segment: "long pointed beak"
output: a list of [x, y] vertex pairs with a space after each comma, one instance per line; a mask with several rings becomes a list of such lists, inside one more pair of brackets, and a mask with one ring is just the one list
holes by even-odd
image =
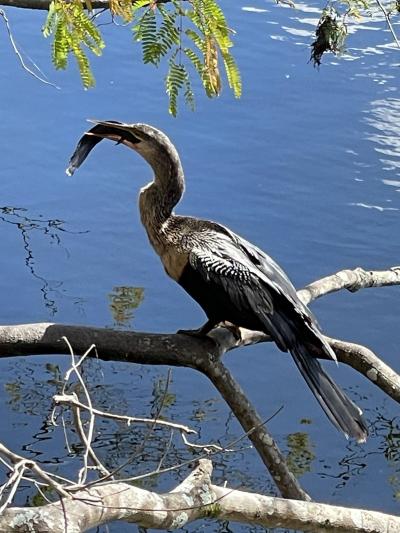
[[99, 121], [89, 120], [96, 125], [83, 135], [79, 141], [75, 150], [70, 159], [68, 168], [66, 170], [67, 175], [72, 176], [85, 160], [94, 147], [103, 139], [105, 138], [116, 141], [118, 144], [122, 143], [132, 148], [141, 141], [130, 130], [128, 125], [114, 121]]

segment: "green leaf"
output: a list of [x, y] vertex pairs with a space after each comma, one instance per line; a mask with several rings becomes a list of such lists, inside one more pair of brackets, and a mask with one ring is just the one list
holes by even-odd
[[[175, 63], [174, 60], [170, 60], [168, 73], [165, 80], [166, 90], [169, 97], [169, 111], [173, 116], [177, 116], [177, 101], [179, 92], [181, 88], [185, 85], [188, 87], [189, 80], [187, 72], [183, 65]], [[190, 94], [189, 96], [188, 96], [190, 101]]]
[[43, 28], [43, 33], [46, 38], [52, 34], [54, 35], [52, 50], [52, 59], [56, 69], [65, 69], [67, 66], [69, 54], [73, 54], [77, 62], [82, 82], [85, 88], [94, 86], [95, 82], [93, 74], [91, 70], [89, 60], [85, 52], [84, 48], [89, 49], [94, 55], [101, 55], [103, 49], [105, 45], [101, 35], [94, 23], [84, 10], [82, 3], [78, 0], [72, 0], [70, 3], [62, 0], [53, 0], [50, 5], [48, 15]]

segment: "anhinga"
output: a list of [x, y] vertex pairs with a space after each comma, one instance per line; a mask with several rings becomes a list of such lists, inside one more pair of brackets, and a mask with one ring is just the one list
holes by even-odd
[[104, 138], [121, 143], [136, 151], [148, 162], [154, 173], [154, 180], [140, 190], [139, 203], [141, 220], [147, 232], [150, 242], [161, 259], [167, 274], [182, 286], [202, 307], [208, 319], [205, 325], [195, 332], [200, 335], [205, 335], [220, 322], [229, 322], [235, 326], [264, 332], [271, 336], [282, 351], [289, 351], [308, 385], [332, 423], [348, 437], [353, 437], [362, 443], [367, 438], [367, 428], [360, 409], [353, 403], [325, 372], [314, 355], [318, 353], [336, 361], [335, 354], [323, 336], [315, 319], [309, 309], [300, 301], [292, 284], [284, 272], [269, 256], [219, 223], [174, 214], [173, 210], [184, 192], [184, 175], [179, 156], [174, 146], [165, 134], [153, 127], [145, 124], [128, 124], [112, 121], [93, 121], [95, 125], [80, 140], [70, 162], [67, 172], [70, 176], [81, 165], [95, 145]]

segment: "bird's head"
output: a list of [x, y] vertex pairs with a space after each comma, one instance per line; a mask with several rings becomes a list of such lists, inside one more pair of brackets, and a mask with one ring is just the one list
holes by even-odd
[[77, 168], [79, 168], [93, 148], [103, 139], [109, 139], [114, 141], [118, 144], [123, 144], [139, 153], [153, 168], [156, 174], [160, 173], [169, 172], [171, 167], [175, 167], [177, 171], [181, 172], [181, 163], [177, 152], [173, 144], [164, 133], [152, 126], [140, 123], [132, 124], [127, 124], [115, 121], [107, 121], [89, 120], [95, 125], [82, 136], [70, 160], [66, 173], [71, 176]]

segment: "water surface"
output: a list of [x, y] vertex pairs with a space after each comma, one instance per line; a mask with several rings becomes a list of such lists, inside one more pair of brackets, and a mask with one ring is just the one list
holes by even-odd
[[[235, 53], [243, 75], [244, 95], [238, 102], [227, 91], [212, 103], [199, 93], [195, 115], [182, 107], [178, 119], [169, 118], [161, 80], [162, 72], [141, 64], [138, 50], [130, 46], [130, 31], [106, 26], [107, 47], [103, 59], [93, 61], [97, 82], [96, 90], [82, 91], [74, 66], [66, 73], [53, 72], [49, 59], [49, 45], [38, 33], [44, 14], [9, 9], [8, 15], [19, 44], [62, 90], [37, 83], [22, 70], [11, 51], [3, 54], [1, 143], [2, 147], [0, 287], [3, 323], [52, 321], [162, 332], [194, 327], [204, 321], [202, 311], [163, 271], [140, 226], [136, 203], [138, 189], [151, 178], [149, 167], [132, 152], [105, 142], [98, 146], [79, 172], [70, 179], [63, 171], [88, 117], [150, 123], [166, 131], [180, 151], [187, 178], [187, 192], [176, 212], [219, 220], [278, 259], [297, 287], [343, 268], [383, 269], [399, 263], [400, 176], [398, 71], [399, 57], [381, 18], [362, 20], [352, 28], [344, 58], [326, 57], [319, 71], [308, 63], [313, 30], [318, 17], [318, 4], [300, 3], [297, 11], [264, 1], [223, 3], [230, 23], [237, 31]], [[270, 422], [270, 429], [289, 458], [305, 489], [320, 500], [398, 513], [398, 406], [349, 368], [328, 369], [366, 413], [372, 434], [366, 446], [349, 443], [330, 425], [289, 358], [270, 345], [237, 350], [226, 357], [229, 366], [265, 419], [283, 405], [283, 411]], [[1, 359], [2, 440], [16, 451], [47, 463], [57, 463], [60, 472], [74, 472], [73, 456], [81, 452], [76, 442], [70, 454], [64, 447], [63, 431], [48, 424], [52, 397], [69, 362], [65, 356]], [[389, 288], [328, 296], [312, 306], [327, 334], [367, 344], [397, 369], [398, 365], [398, 288]], [[86, 371], [97, 405], [138, 415], [155, 411], [168, 369], [93, 362]], [[201, 440], [231, 441], [242, 433], [215, 390], [204, 378], [186, 369], [174, 369], [169, 390], [172, 396], [164, 415], [201, 429]], [[274, 490], [254, 450], [244, 450], [238, 455], [215, 458], [215, 480], [266, 493]], [[95, 443], [109, 464], [124, 460], [144, 436], [103, 422]], [[141, 456], [131, 470], [144, 470], [158, 459], [165, 434], [153, 438], [146, 456]], [[248, 531], [244, 526], [194, 523], [189, 530]], [[185, 471], [147, 484], [158, 491], [173, 485]], [[33, 492], [25, 488], [18, 497], [23, 504]], [[2, 51], [10, 48], [4, 31], [0, 35]], [[127, 531], [124, 524], [112, 524], [109, 531]], [[182, 454], [177, 443], [171, 461]]]

